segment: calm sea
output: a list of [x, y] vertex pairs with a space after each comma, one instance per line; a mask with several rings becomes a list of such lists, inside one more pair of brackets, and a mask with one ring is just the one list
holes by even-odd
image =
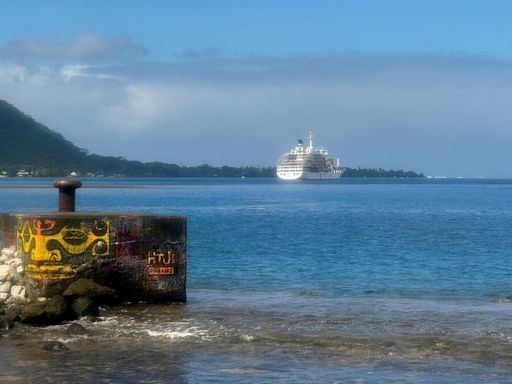
[[[398, 180], [345, 179], [321, 182], [284, 182], [274, 179], [83, 179], [84, 187], [77, 192], [77, 210], [132, 211], [185, 214], [188, 218], [188, 303], [184, 305], [152, 305], [133, 303], [102, 310], [100, 321], [78, 320], [91, 333], [85, 337], [67, 334], [68, 324], [38, 329], [19, 325], [0, 337], [0, 382], [191, 383], [512, 383], [512, 180]], [[0, 179], [0, 211], [55, 210], [57, 194], [49, 179]], [[44, 347], [57, 340], [66, 350], [46, 351]]]

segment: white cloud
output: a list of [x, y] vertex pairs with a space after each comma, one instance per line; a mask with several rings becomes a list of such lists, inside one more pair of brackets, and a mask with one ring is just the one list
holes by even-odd
[[127, 37], [106, 37], [91, 33], [87, 33], [79, 35], [71, 40], [54, 40], [45, 37], [23, 38], [11, 41], [6, 43], [0, 47], [0, 54], [3, 58], [16, 60], [24, 62], [31, 61], [41, 61], [41, 60], [62, 62], [68, 60], [91, 61], [99, 61], [113, 59], [129, 55], [139, 55], [145, 52], [144, 48], [137, 44]]
[[66, 82], [71, 80], [71, 79], [80, 77], [85, 78], [94, 78], [104, 80], [110, 80], [123, 81], [124, 79], [118, 76], [111, 75], [95, 71], [91, 72], [87, 71], [91, 67], [90, 65], [76, 64], [66, 65], [60, 68], [60, 74]]
[[0, 84], [25, 83], [31, 86], [41, 87], [47, 85], [49, 79], [55, 71], [48, 67], [40, 67], [35, 70], [33, 70], [24, 66], [15, 64], [4, 64], [0, 63]]
[[132, 84], [119, 89], [119, 95], [115, 102], [102, 106], [102, 113], [105, 120], [113, 130], [126, 134], [134, 132], [144, 132], [154, 130], [156, 125], [164, 123], [168, 108], [167, 108], [169, 100], [159, 91], [143, 85], [138, 85]]
[[67, 81], [75, 77], [84, 77], [87, 75], [83, 72], [90, 67], [89, 65], [75, 64], [73, 65], [68, 65], [61, 68], [60, 71], [61, 76]]

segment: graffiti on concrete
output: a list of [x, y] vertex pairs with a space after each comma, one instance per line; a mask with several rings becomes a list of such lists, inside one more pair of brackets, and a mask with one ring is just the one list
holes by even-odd
[[147, 257], [147, 265], [146, 269], [149, 276], [160, 276], [173, 275], [175, 271], [174, 266], [176, 261], [176, 257], [175, 253], [171, 250], [158, 250], [148, 252]]
[[134, 248], [139, 238], [139, 234], [137, 228], [135, 224], [129, 221], [119, 222], [116, 229], [116, 240], [113, 245], [114, 247], [114, 253], [116, 257], [127, 256], [133, 255]]
[[17, 233], [18, 241], [20, 250], [25, 254], [27, 262], [25, 268], [26, 275], [34, 279], [61, 279], [73, 277], [76, 273], [75, 267], [80, 263], [79, 257], [101, 257], [109, 255], [109, 221], [105, 219], [89, 221], [91, 222], [69, 219], [58, 220], [52, 219], [41, 219], [37, 218], [32, 220], [26, 219], [19, 222]]

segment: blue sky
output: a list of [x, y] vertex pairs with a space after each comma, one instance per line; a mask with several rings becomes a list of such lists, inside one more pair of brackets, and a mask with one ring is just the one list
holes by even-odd
[[228, 54], [256, 54], [279, 55], [352, 51], [387, 52], [459, 52], [507, 56], [512, 53], [509, 37], [512, 30], [510, 19], [512, 4], [508, 1], [449, 1], [428, 1], [392, 0], [370, 1], [317, 0], [225, 1], [113, 1], [10, 1], [2, 0], [1, 41], [5, 42], [25, 36], [44, 35], [58, 39], [69, 39], [79, 34], [92, 32], [104, 36], [127, 35], [148, 49], [148, 59], [164, 60], [189, 50], [215, 49]]
[[319, 144], [324, 145], [347, 166], [398, 168], [412, 169], [432, 175], [487, 177], [511, 177], [512, 112], [509, 106], [512, 95], [512, 3], [508, 1], [221, 1], [0, 1], [0, 96], [89, 151], [147, 161], [154, 160], [186, 164], [274, 165], [276, 158], [312, 129]]

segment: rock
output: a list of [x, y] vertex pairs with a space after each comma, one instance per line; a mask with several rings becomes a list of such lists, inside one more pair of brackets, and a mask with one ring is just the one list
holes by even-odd
[[71, 336], [82, 335], [90, 335], [91, 333], [88, 329], [81, 325], [77, 323], [71, 323], [67, 329], [66, 333]]
[[6, 300], [6, 304], [11, 305], [23, 305], [27, 303], [28, 301], [24, 296], [14, 295], [15, 296], [11, 296]]
[[6, 331], [13, 327], [15, 321], [10, 321], [10, 320], [7, 316], [3, 315], [0, 315], [0, 331]]
[[9, 309], [1, 316], [0, 317], [0, 329], [2, 330], [6, 330], [10, 329], [19, 318], [20, 312], [20, 308], [18, 307], [14, 307], [10, 309]]
[[21, 276], [22, 275], [24, 274], [24, 269], [22, 265], [18, 265], [20, 266], [17, 266], [16, 271], [17, 274]]
[[99, 316], [99, 307], [97, 303], [92, 299], [88, 297], [79, 297], [73, 302], [71, 307], [73, 311], [78, 317], [89, 316], [95, 317]]
[[59, 341], [49, 341], [44, 343], [43, 348], [46, 351], [62, 351], [69, 350], [69, 348], [63, 343]]
[[11, 290], [11, 282], [7, 281], [5, 282], [0, 284], [0, 293], [9, 293]]
[[20, 317], [21, 321], [25, 323], [40, 325], [53, 324], [57, 324], [66, 319], [67, 312], [66, 314], [67, 307], [65, 299], [61, 295], [56, 295], [45, 301], [35, 301], [24, 306], [21, 312]]
[[16, 263], [12, 262], [14, 260], [10, 260], [7, 264], [9, 267], [9, 273], [11, 277], [16, 277], [17, 275], [17, 269], [18, 265]]
[[1, 254], [0, 257], [0, 263], [4, 263], [9, 260], [9, 257], [6, 255]]
[[1, 254], [10, 257], [8, 258], [12, 258], [14, 255], [16, 251], [16, 247], [14, 246], [10, 246], [12, 247], [4, 248], [2, 249]]
[[22, 263], [21, 259], [17, 258], [14, 258], [10, 259], [5, 263], [11, 266], [16, 266], [16, 267], [22, 264]]
[[25, 287], [20, 285], [14, 285], [11, 287], [10, 294], [12, 296], [20, 296], [25, 297]]
[[9, 296], [9, 294], [7, 293], [0, 293], [0, 303], [3, 303]]
[[66, 297], [79, 297], [83, 296], [93, 298], [102, 302], [112, 301], [116, 296], [116, 291], [108, 287], [100, 285], [89, 279], [80, 278], [68, 286], [68, 288], [64, 291], [63, 296]]
[[9, 277], [10, 271], [10, 267], [7, 265], [0, 265], [0, 281], [5, 281]]

